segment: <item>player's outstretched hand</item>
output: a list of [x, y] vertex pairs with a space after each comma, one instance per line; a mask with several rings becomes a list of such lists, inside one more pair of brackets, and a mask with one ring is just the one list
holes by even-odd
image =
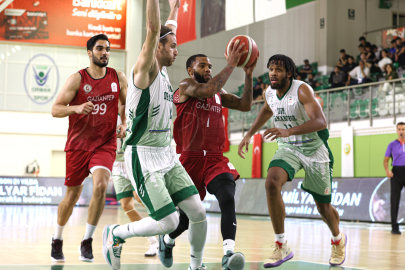
[[173, 10], [175, 8], [180, 8], [180, 0], [168, 0], [171, 8]]
[[246, 74], [253, 74], [253, 72], [256, 66], [257, 62], [258, 61], [260, 52], [258, 50], [258, 54], [257, 57], [255, 61], [252, 65], [248, 67], [244, 67], [243, 70], [244, 70]]
[[84, 103], [76, 107], [76, 113], [79, 114], [84, 114], [86, 115], [90, 113], [94, 108], [94, 104], [90, 101], [85, 103]]
[[227, 56], [225, 52], [225, 57], [228, 63], [229, 64], [235, 67], [237, 66], [240, 60], [240, 59], [243, 55], [248, 53], [248, 50], [246, 50], [242, 51], [243, 47], [244, 47], [245, 43], [241, 43], [240, 45], [240, 40], [238, 39], [239, 40], [233, 41], [231, 42], [229, 52], [229, 56], [228, 54]]
[[117, 128], [116, 133], [117, 131], [117, 138], [122, 139], [126, 137], [126, 132], [125, 134], [126, 128], [126, 126], [124, 125], [119, 125]]
[[388, 171], [390, 172], [386, 173], [386, 175], [388, 178], [392, 178], [394, 175], [392, 171]]
[[[269, 129], [268, 129], [264, 132], [263, 137], [267, 139], [271, 138], [271, 140], [272, 141], [276, 139], [276, 138], [283, 137], [290, 137], [289, 130], [287, 129], [271, 128]], [[272, 138], [270, 137], [274, 137]]]
[[239, 156], [245, 159], [244, 153], [245, 155], [248, 151], [248, 146], [250, 143], [251, 136], [246, 135], [240, 143], [238, 147], [238, 152]]

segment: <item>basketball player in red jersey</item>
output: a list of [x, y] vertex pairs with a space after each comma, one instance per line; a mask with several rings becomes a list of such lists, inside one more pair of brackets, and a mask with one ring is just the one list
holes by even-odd
[[[58, 218], [55, 232], [52, 238], [52, 244], [51, 261], [65, 261], [62, 249], [62, 232], [82, 192], [84, 179], [92, 172], [93, 178], [93, 192], [88, 211], [88, 215], [85, 233], [79, 251], [81, 261], [94, 262], [92, 251], [92, 237], [105, 205], [105, 197], [107, 185], [116, 155], [116, 139], [125, 137], [126, 124], [120, 125], [117, 129], [118, 101], [124, 106], [126, 101], [127, 79], [123, 73], [107, 67], [110, 53], [110, 43], [106, 35], [100, 34], [89, 39], [87, 43], [87, 53], [90, 59], [90, 66], [70, 76], [58, 96], [52, 108], [52, 117], [69, 117], [69, 125], [68, 136], [65, 149], [66, 153], [66, 173], [65, 184], [67, 188], [66, 195], [59, 205], [58, 210]], [[124, 118], [122, 123], [126, 123]]]
[[[234, 253], [236, 229], [236, 218], [234, 197], [235, 193], [235, 182], [239, 177], [238, 172], [223, 154], [225, 142], [225, 131], [222, 116], [222, 106], [241, 111], [250, 111], [253, 97], [253, 71], [257, 62], [257, 58], [252, 66], [245, 68], [245, 87], [241, 98], [229, 93], [222, 89], [230, 75], [225, 73], [226, 69], [235, 67], [237, 63], [229, 63], [220, 74], [212, 78], [211, 73], [212, 66], [207, 56], [202, 54], [190, 56], [186, 63], [187, 71], [190, 77], [182, 81], [179, 88], [175, 93], [173, 98], [177, 111], [177, 117], [174, 123], [174, 131], [173, 135], [177, 145], [177, 153], [181, 154], [180, 161], [192, 179], [199, 192], [202, 201], [206, 194], [206, 189], [217, 198], [221, 211], [221, 230], [223, 238], [224, 255], [222, 261], [222, 269], [240, 270], [244, 268], [245, 258], [241, 252]], [[180, 222], [177, 229], [164, 237], [167, 252], [172, 251], [175, 239], [188, 228], [189, 221], [184, 212], [180, 211]]]

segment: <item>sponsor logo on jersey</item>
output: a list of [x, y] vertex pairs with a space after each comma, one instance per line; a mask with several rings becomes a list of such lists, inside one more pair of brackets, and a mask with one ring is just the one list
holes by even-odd
[[112, 92], [117, 92], [117, 85], [114, 81], [112, 84], [111, 82], [111, 86]]
[[215, 99], [217, 104], [221, 104], [220, 101], [220, 99], [218, 95], [215, 95]]
[[329, 188], [328, 186], [325, 190], [324, 194], [329, 194]]
[[288, 100], [287, 104], [289, 105], [293, 105], [294, 103], [293, 96], [289, 95], [291, 96], [288, 96]]
[[84, 90], [86, 94], [92, 91], [92, 87], [88, 84], [86, 84], [85, 86], [84, 84], [83, 90]]

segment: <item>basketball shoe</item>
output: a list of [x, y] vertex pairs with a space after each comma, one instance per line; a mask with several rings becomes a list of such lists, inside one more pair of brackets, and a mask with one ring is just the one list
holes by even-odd
[[103, 234], [103, 248], [102, 250], [104, 258], [109, 266], [114, 269], [117, 270], [121, 269], [120, 268], [120, 257], [122, 249], [122, 245], [126, 242], [120, 238], [113, 235], [113, 229], [119, 226], [118, 224], [113, 224], [115, 225], [107, 225], [104, 227]]
[[195, 269], [192, 269], [191, 265], [190, 264], [188, 270], [207, 270], [207, 268], [203, 263], [202, 266], [199, 267]]
[[222, 270], [240, 270], [244, 269], [245, 262], [245, 258], [243, 254], [239, 252], [235, 253], [234, 253], [230, 250], [228, 250], [226, 255], [223, 256], [222, 261]]
[[175, 245], [174, 244], [172, 245], [166, 244], [164, 241], [164, 235], [159, 235], [159, 241], [158, 256], [161, 262], [164, 266], [168, 268], [172, 266], [173, 264], [173, 249]]
[[341, 240], [335, 242], [331, 241], [332, 248], [332, 252], [329, 263], [331, 264], [329, 265], [336, 266], [341, 265], [345, 261], [346, 253], [347, 236], [343, 233], [341, 233], [342, 238], [341, 239]]
[[62, 251], [63, 244], [63, 240], [55, 239], [54, 240], [52, 236], [51, 243], [51, 248], [52, 246], [51, 255], [51, 260], [54, 261], [65, 261], [65, 259], [64, 255]]
[[92, 251], [92, 243], [93, 239], [91, 238], [87, 239], [82, 241], [78, 251], [80, 255], [79, 260], [87, 262], [94, 262], [94, 259]]
[[147, 257], [152, 257], [156, 256], [159, 248], [159, 242], [155, 239], [157, 238], [153, 237], [154, 241], [150, 241], [148, 238], [149, 242], [149, 250], [145, 252], [144, 256], [145, 255]]
[[274, 248], [273, 253], [269, 258], [265, 260], [264, 265], [265, 268], [269, 268], [276, 267], [289, 260], [293, 258], [294, 255], [290, 248], [288, 247], [287, 242], [283, 244], [276, 241], [275, 244]]

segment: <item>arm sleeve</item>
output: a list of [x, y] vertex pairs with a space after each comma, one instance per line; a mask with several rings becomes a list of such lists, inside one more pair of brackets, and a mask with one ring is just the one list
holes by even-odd
[[390, 143], [387, 148], [385, 155], [385, 157], [392, 157], [392, 143]]

